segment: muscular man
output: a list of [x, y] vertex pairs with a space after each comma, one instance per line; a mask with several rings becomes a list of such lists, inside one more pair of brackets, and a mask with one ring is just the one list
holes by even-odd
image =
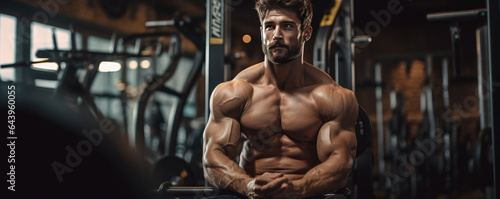
[[206, 181], [221, 189], [230, 190], [254, 198], [302, 198], [322, 195], [344, 187], [352, 167], [357, 145], [354, 127], [358, 114], [358, 104], [353, 92], [343, 88], [333, 81], [330, 76], [314, 66], [303, 61], [304, 44], [312, 34], [311, 22], [312, 14], [312, 7], [309, 0], [258, 0], [256, 6], [261, 24], [262, 49], [265, 55], [265, 60], [240, 72], [232, 81], [221, 83], [212, 93], [210, 106], [211, 114], [204, 133], [204, 151], [203, 162]]

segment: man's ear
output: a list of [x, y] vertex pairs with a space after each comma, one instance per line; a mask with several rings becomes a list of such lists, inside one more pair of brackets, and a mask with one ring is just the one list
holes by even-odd
[[312, 34], [312, 27], [310, 26], [306, 26], [308, 27], [304, 28], [303, 34], [304, 38], [304, 41], [307, 41], [311, 38]]

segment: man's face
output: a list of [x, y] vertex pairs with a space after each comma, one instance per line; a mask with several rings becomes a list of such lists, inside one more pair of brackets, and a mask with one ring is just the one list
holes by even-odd
[[262, 35], [262, 46], [264, 54], [273, 64], [282, 64], [287, 63], [301, 55], [302, 51], [302, 46], [305, 34], [309, 34], [310, 28], [306, 28], [304, 32], [301, 31], [301, 23], [294, 11], [286, 9], [274, 9], [276, 10], [271, 10], [263, 20], [261, 29]]

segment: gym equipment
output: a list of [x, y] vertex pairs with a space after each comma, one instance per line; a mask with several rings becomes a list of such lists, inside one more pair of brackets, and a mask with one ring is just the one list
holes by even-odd
[[[314, 45], [314, 51], [313, 64], [326, 72], [340, 85], [355, 92], [353, 48], [356, 42], [368, 42], [372, 39], [368, 36], [363, 36], [353, 37], [352, 25], [353, 23], [353, 7], [350, 0], [345, 1], [341, 0], [332, 0], [329, 8], [327, 8], [321, 21]], [[357, 198], [363, 195], [369, 198], [373, 198], [373, 193], [371, 173], [373, 162], [371, 154], [362, 156], [361, 155], [370, 144], [371, 139], [371, 124], [365, 111], [360, 107], [358, 121], [356, 124], [356, 130], [358, 141], [358, 150], [356, 156], [363, 164], [359, 165], [357, 160], [354, 161], [354, 169], [352, 171], [351, 176], [347, 184], [347, 188], [355, 191], [350, 197]], [[363, 171], [363, 175], [356, 174], [358, 169]], [[363, 191], [355, 188], [364, 186]], [[366, 130], [364, 128], [366, 124], [370, 125]]]
[[[385, 166], [386, 168], [384, 157], [387, 152], [385, 151], [389, 149], [384, 149], [384, 127], [383, 110], [382, 91], [383, 93], [382, 78], [382, 74], [381, 65], [382, 64], [379, 63], [375, 64], [375, 82], [376, 86], [375, 90], [376, 98], [376, 107], [377, 129], [377, 140], [378, 162], [379, 166], [378, 175], [381, 176], [385, 173]], [[381, 184], [384, 184], [383, 180], [381, 179], [384, 179], [380, 177]]]
[[[180, 43], [175, 48], [175, 54], [174, 59], [170, 62], [171, 64], [162, 75], [151, 78], [146, 86], [142, 89], [140, 99], [135, 113], [136, 125], [136, 137], [135, 141], [138, 154], [145, 160], [145, 136], [144, 131], [145, 119], [144, 114], [150, 98], [152, 94], [158, 91], [177, 97], [178, 99], [168, 119], [168, 126], [164, 141], [165, 148], [161, 153], [163, 157], [153, 159], [154, 162], [151, 175], [155, 186], [167, 180], [177, 179], [176, 185], [193, 185], [197, 184], [197, 178], [202, 178], [202, 176], [195, 176], [189, 167], [188, 163], [184, 160], [176, 157], [177, 136], [182, 122], [184, 108], [189, 94], [201, 73], [204, 59], [203, 49], [204, 45], [202, 36], [204, 32], [201, 26], [201, 21], [199, 18], [176, 15], [173, 20], [161, 21], [150, 21], [146, 23], [146, 27], [151, 28], [174, 26], [181, 33], [193, 42], [198, 49], [193, 62], [194, 65], [180, 93], [171, 88], [164, 86], [164, 83], [172, 76], [176, 69], [180, 58]], [[177, 166], [181, 166], [186, 169], [178, 172]], [[180, 36], [176, 36], [175, 40], [180, 42]]]
[[[175, 107], [175, 111], [172, 117], [169, 118], [169, 130], [165, 138], [166, 142], [165, 154], [170, 155], [175, 155], [178, 130], [182, 121], [182, 115], [185, 104], [191, 90], [196, 82], [198, 77], [200, 76], [205, 59], [204, 51], [205, 47], [203, 36], [205, 31], [201, 28], [201, 18], [184, 16], [178, 15], [173, 20], [161, 21], [150, 21], [146, 23], [146, 27], [150, 28], [169, 27], [174, 26], [184, 35], [196, 45], [198, 51], [195, 55], [193, 68], [189, 74], [185, 84], [181, 92], [177, 92], [169, 88], [163, 87], [158, 87], [158, 90], [178, 97], [179, 98], [178, 103]], [[139, 129], [142, 124], [137, 124]], [[141, 134], [139, 131], [135, 133]]]
[[357, 121], [355, 125], [355, 129], [357, 141], [357, 146], [356, 157], [358, 157], [369, 147], [371, 139], [372, 134], [371, 123], [367, 114], [365, 110], [360, 106], [359, 107], [359, 112]]
[[330, 8], [326, 10], [324, 14], [320, 23], [319, 28], [317, 31], [314, 47], [315, 49], [313, 57], [313, 64], [324, 71], [331, 75], [332, 75], [332, 62], [330, 54], [332, 46], [332, 42], [331, 34], [333, 28], [333, 24], [335, 23], [338, 18], [336, 17], [341, 6], [342, 0], [331, 1]]
[[460, 58], [459, 54], [460, 50], [459, 45], [460, 39], [460, 35], [459, 22], [472, 20], [485, 19], [486, 15], [486, 9], [477, 9], [473, 10], [448, 12], [444, 12], [434, 13], [427, 14], [427, 21], [450, 21], [450, 28], [452, 48], [453, 65], [454, 71], [455, 76], [459, 76], [461, 74], [460, 65]]
[[489, 61], [488, 48], [489, 46], [487, 41], [488, 39], [488, 26], [482, 26], [476, 30], [477, 51], [478, 63], [478, 89], [479, 103], [480, 125], [481, 129], [492, 126], [492, 121], [491, 116], [492, 112], [491, 105], [491, 89], [490, 91], [491, 84], [489, 80], [489, 76], [491, 72], [489, 66]]
[[[62, 71], [60, 87], [56, 90], [56, 96], [63, 95], [67, 95], [74, 92], [76, 96], [71, 99], [75, 104], [78, 96], [82, 97], [84, 104], [90, 107], [88, 112], [98, 121], [104, 118], [93, 101], [92, 97], [88, 91], [94, 78], [99, 67], [93, 67], [91, 71], [87, 72], [83, 83], [80, 84], [76, 75], [77, 68], [87, 68], [87, 62], [92, 62], [96, 66], [103, 60], [110, 60], [123, 59], [131, 57], [144, 57], [139, 53], [141, 52], [140, 39], [166, 37], [170, 39], [168, 48], [171, 59], [170, 65], [161, 76], [151, 78], [147, 83], [146, 88], [142, 90], [137, 112], [135, 116], [137, 120], [136, 143], [136, 149], [141, 160], [144, 160], [145, 152], [144, 128], [145, 120], [144, 113], [149, 98], [155, 90], [159, 90], [171, 94], [180, 98], [175, 114], [181, 116], [170, 118], [169, 124], [171, 129], [177, 130], [180, 125], [182, 113], [183, 108], [190, 91], [200, 74], [203, 61], [203, 53], [199, 52], [196, 56], [193, 70], [188, 79], [188, 82], [182, 92], [178, 92], [166, 87], [162, 87], [163, 83], [171, 77], [175, 71], [180, 58], [180, 34], [169, 32], [155, 32], [142, 34], [128, 35], [119, 40], [124, 44], [132, 41], [136, 41], [136, 54], [126, 53], [117, 53], [117, 46], [113, 39], [112, 49], [112, 53], [83, 51], [76, 51], [74, 48], [69, 51], [59, 51], [56, 44], [54, 50], [41, 50], [37, 52], [37, 56], [42, 57], [49, 57], [49, 61], [54, 61], [58, 63], [68, 63], [66, 68]], [[201, 27], [195, 28], [200, 24], [198, 20], [181, 16], [176, 16], [172, 23], [188, 38], [192, 40], [199, 49], [203, 49], [204, 46], [202, 37], [203, 31]], [[158, 160], [154, 165], [152, 172], [156, 177], [166, 176], [166, 179], [158, 180], [162, 182], [165, 180], [173, 180], [169, 176], [174, 174], [163, 175], [155, 175], [165, 169], [166, 164], [164, 160]], [[166, 141], [174, 144], [165, 144], [165, 147], [175, 147], [177, 132], [168, 131]], [[160, 40], [153, 40], [154, 49], [156, 49], [154, 56], [158, 56], [165, 48], [162, 45]], [[183, 181], [191, 184], [195, 183], [193, 171], [187, 170], [179, 173], [183, 175], [190, 174]], [[154, 27], [155, 23], [149, 23], [149, 26]], [[141, 170], [146, 171], [145, 164]], [[165, 160], [170, 160], [173, 158], [169, 157]], [[74, 47], [74, 37], [73, 37], [72, 42]], [[173, 149], [171, 153], [176, 153]]]
[[372, 38], [368, 35], [353, 35], [352, 27], [353, 21], [353, 9], [350, 0], [332, 0], [329, 8], [325, 10], [325, 12], [320, 23], [314, 46], [313, 64], [332, 76], [334, 80], [345, 88], [355, 91], [354, 72], [354, 44], [371, 42]]
[[492, 190], [490, 190], [493, 185], [493, 178], [494, 174], [493, 167], [493, 160], [492, 137], [492, 128], [488, 127], [479, 132], [478, 138], [475, 143], [473, 159], [473, 171], [476, 178], [476, 182], [482, 190], [486, 195], [486, 198], [490, 198], [492, 195]]
[[[23, 145], [35, 150], [29, 151], [29, 158], [25, 159], [25, 166], [16, 164], [17, 168], [23, 170], [29, 166], [30, 174], [16, 176], [20, 180], [27, 182], [31, 195], [35, 194], [42, 198], [65, 198], [77, 196], [83, 198], [94, 198], [98, 197], [109, 198], [131, 198], [148, 197], [145, 180], [137, 171], [135, 167], [135, 155], [129, 151], [128, 144], [121, 134], [106, 131], [101, 125], [111, 127], [117, 132], [121, 128], [115, 123], [108, 124], [93, 100], [94, 95], [89, 92], [100, 62], [104, 60], [112, 60], [122, 57], [137, 57], [137, 55], [122, 53], [108, 53], [85, 51], [77, 51], [75, 47], [74, 30], [70, 28], [72, 32], [72, 49], [68, 51], [59, 50], [53, 31], [54, 50], [38, 50], [37, 56], [48, 57], [50, 61], [55, 61], [61, 66], [64, 62], [66, 67], [60, 67], [59, 76], [59, 85], [50, 96], [46, 96], [50, 92], [35, 93], [30, 85], [16, 84], [16, 88], [25, 92], [18, 92], [16, 115], [23, 119], [18, 121], [18, 132], [30, 132]], [[84, 132], [93, 132], [91, 137], [97, 134], [102, 136], [100, 141], [95, 141], [96, 137], [90, 138]], [[31, 182], [31, 179], [46, 179], [43, 186], [39, 184]], [[78, 77], [77, 70], [86, 72], [82, 83]], [[24, 62], [10, 66], [30, 66], [32, 62]], [[91, 62], [95, 65], [92, 69], [87, 68]], [[60, 163], [57, 168], [53, 166], [55, 162]], [[39, 132], [33, 132], [33, 127], [37, 128]], [[64, 179], [64, 183], [60, 182]]]
[[487, 36], [488, 26], [482, 26], [476, 30], [476, 35], [478, 59], [478, 90], [479, 102], [480, 124], [481, 131], [479, 133], [473, 149], [473, 153], [471, 161], [472, 165], [472, 172], [479, 186], [485, 195], [485, 198], [493, 198], [493, 178], [494, 174], [493, 167], [492, 132], [492, 120], [491, 116], [492, 112], [491, 105], [491, 93], [489, 89], [491, 88], [490, 81], [488, 81], [490, 72], [489, 61], [487, 51], [488, 47]]
[[157, 186], [162, 183], [166, 181], [166, 180], [172, 183], [172, 185], [182, 186], [183, 185], [195, 185], [197, 176], [194, 176], [194, 173], [188, 164], [185, 160], [175, 156], [165, 156], [167, 157], [161, 158], [153, 163], [149, 176], [151, 176], [151, 180], [150, 183], [155, 186]]
[[[420, 124], [416, 139], [409, 140], [408, 129], [406, 122], [406, 113], [403, 109], [404, 100], [393, 89], [391, 92], [391, 108], [393, 117], [389, 122], [386, 136], [381, 135], [378, 141], [379, 145], [379, 151], [385, 149], [382, 161], [386, 163], [383, 170], [379, 168], [380, 176], [385, 176], [385, 178], [380, 178], [380, 183], [384, 185], [380, 188], [391, 189], [392, 194], [396, 197], [413, 198], [429, 197], [433, 195], [433, 191], [442, 190], [441, 186], [445, 183], [439, 181], [448, 175], [445, 171], [445, 162], [450, 162], [445, 155], [446, 153], [450, 154], [451, 147], [444, 147], [440, 144], [442, 137], [446, 137], [439, 131], [442, 127], [440, 118], [435, 116], [439, 114], [439, 105], [441, 100], [445, 100], [446, 98], [437, 99], [434, 93], [436, 89], [434, 85], [435, 78], [433, 72], [434, 64], [434, 60], [440, 60], [443, 68], [447, 68], [447, 58], [449, 54], [445, 52], [428, 52], [424, 53], [416, 53], [389, 55], [374, 58], [375, 78], [377, 85], [375, 92], [381, 97], [377, 99], [377, 119], [378, 125], [384, 124], [383, 118], [382, 93], [382, 87], [380, 87], [382, 76], [381, 72], [383, 63], [399, 63], [403, 61], [408, 63], [412, 60], [424, 60], [426, 77], [421, 93], [421, 106], [424, 118]], [[431, 154], [424, 154], [425, 159], [420, 165], [410, 165], [409, 159], [416, 149], [422, 153], [422, 141], [435, 141], [435, 148]], [[405, 167], [405, 163], [411, 175], [407, 176], [400, 175], [399, 167]], [[443, 78], [445, 90], [447, 88], [447, 75]], [[411, 65], [407, 65], [406, 71], [410, 71]], [[434, 180], [430, 181], [430, 176], [434, 176]]]
[[[71, 36], [71, 50], [66, 51], [58, 49], [56, 37], [54, 30], [52, 34], [54, 49], [50, 50], [38, 50], [36, 56], [40, 58], [47, 58], [47, 60], [36, 62], [26, 61], [2, 66], [2, 68], [9, 67], [28, 67], [33, 63], [56, 62], [59, 66], [56, 74], [58, 81], [58, 85], [53, 94], [53, 98], [60, 98], [64, 99], [65, 103], [72, 105], [71, 107], [76, 108], [79, 113], [83, 114], [96, 121], [101, 121], [105, 118], [93, 100], [93, 96], [89, 91], [93, 81], [98, 72], [99, 64], [103, 61], [110, 61], [123, 58], [134, 57], [140, 57], [140, 55], [125, 53], [118, 53], [115, 51], [109, 53], [103, 52], [96, 52], [83, 50], [77, 51], [76, 46], [75, 32], [71, 24], [70, 26]], [[82, 82], [79, 79], [77, 73], [80, 69], [85, 70], [85, 75]], [[62, 63], [66, 63], [64, 69], [61, 68]], [[89, 64], [96, 66], [89, 69]], [[113, 42], [111, 46], [116, 45]]]
[[[450, 23], [450, 28], [452, 47], [452, 64], [455, 77], [460, 77], [461, 74], [460, 65], [459, 47], [460, 35], [459, 23], [465, 21], [483, 21], [486, 19], [487, 11], [486, 9], [478, 9], [474, 10], [460, 11], [434, 13], [427, 14], [427, 21], [444, 21]], [[458, 189], [458, 170], [459, 172], [458, 163], [458, 136], [459, 124], [453, 123], [451, 117], [449, 118], [445, 118], [443, 125], [444, 135], [444, 147], [446, 147], [445, 154], [445, 173], [447, 174], [445, 178], [445, 188], [456, 192]], [[447, 65], [443, 67], [443, 92], [445, 113], [451, 113], [451, 107], [449, 101], [449, 95], [448, 91], [449, 85], [448, 69]]]
[[230, 39], [224, 39], [226, 38], [230, 38], [230, 28], [228, 28], [230, 23], [230, 15], [229, 8], [231, 4], [231, 0], [206, 0], [206, 17], [205, 54], [205, 72], [206, 86], [205, 97], [206, 101], [205, 106], [205, 119], [207, 122], [210, 114], [209, 106], [211, 93], [218, 84], [222, 83], [225, 80], [223, 71], [227, 71], [229, 68], [224, 64], [230, 47]]
[[200, 198], [205, 197], [216, 196], [219, 194], [219, 190], [213, 187], [191, 187], [173, 186], [172, 182], [166, 181], [168, 182], [163, 182], [158, 189], [157, 192], [159, 195], [169, 197], [181, 197]]
[[[203, 64], [205, 64], [206, 92], [206, 119], [208, 119], [208, 103], [213, 89], [220, 83], [224, 82], [224, 74], [220, 71], [227, 71], [229, 67], [225, 67], [227, 50], [230, 46], [229, 41], [225, 40], [229, 33], [228, 29], [229, 21], [229, 17], [226, 13], [227, 6], [230, 2], [227, 0], [216, 0], [212, 1], [207, 1], [206, 32], [200, 26], [201, 18], [183, 17], [177, 17], [173, 20], [165, 21], [153, 21], [145, 23], [147, 28], [174, 26], [183, 34], [193, 41], [199, 50], [195, 57], [195, 65], [187, 80], [182, 92], [178, 93], [173, 90], [159, 87], [158, 91], [164, 91], [179, 97], [178, 103], [175, 107], [175, 112], [168, 122], [169, 126], [166, 137], [165, 152], [167, 156], [174, 156], [176, 152], [178, 130], [182, 121], [182, 113], [185, 103], [190, 91], [201, 72]], [[139, 128], [142, 128], [143, 122], [137, 124], [137, 134], [139, 139], [135, 141], [142, 148], [144, 143], [143, 134]], [[139, 148], [139, 153], [143, 154], [144, 150]], [[200, 152], [195, 152], [191, 153], [196, 156]], [[199, 138], [201, 136], [194, 135], [190, 135]], [[197, 132], [202, 134], [202, 131]]]
[[491, 119], [492, 123], [492, 139], [493, 161], [493, 171], [494, 177], [492, 198], [500, 198], [500, 177], [498, 168], [499, 164], [498, 159], [500, 153], [499, 149], [500, 145], [500, 110], [499, 105], [494, 103], [500, 101], [500, 93], [499, 89], [500, 75], [500, 70], [498, 66], [500, 65], [500, 57], [498, 56], [500, 52], [500, 39], [495, 35], [500, 35], [500, 28], [498, 25], [500, 22], [500, 2], [493, 0], [487, 0], [487, 8], [488, 16], [487, 14], [488, 28], [488, 41], [489, 45], [488, 52], [489, 68], [490, 72], [489, 79], [490, 86], [489, 87], [492, 92], [490, 105], [492, 109]]
[[[393, 88], [391, 91], [391, 106], [392, 118], [389, 122], [388, 127], [387, 137], [389, 138], [388, 146], [390, 153], [389, 157], [387, 159], [392, 163], [389, 165], [389, 170], [390, 172], [399, 174], [398, 167], [405, 164], [400, 160], [402, 159], [406, 160], [408, 156], [406, 147], [407, 147], [408, 128], [406, 120], [407, 120], [406, 116], [405, 99], [401, 93], [397, 92]], [[399, 193], [403, 193], [408, 192], [409, 187], [408, 181], [404, 181], [391, 188]], [[387, 185], [394, 186], [390, 179], [386, 179]]]
[[[430, 55], [425, 56], [425, 69], [426, 77], [425, 82], [422, 88], [420, 99], [421, 109], [423, 116], [422, 120], [419, 125], [416, 138], [412, 142], [411, 151], [416, 150], [425, 150], [423, 153], [429, 157], [419, 166], [415, 168], [415, 175], [412, 175], [411, 182], [411, 194], [412, 198], [420, 198], [424, 197], [427, 198], [432, 197], [432, 190], [436, 187], [432, 185], [438, 183], [431, 182], [431, 176], [436, 175], [431, 173], [431, 169], [439, 168], [439, 157], [442, 157], [440, 152], [436, 150], [437, 147], [430, 147], [435, 145], [435, 143], [428, 143], [435, 140], [435, 132], [440, 124], [440, 120], [434, 116], [439, 115], [436, 96], [433, 91], [435, 87], [433, 67], [433, 60], [438, 57]], [[432, 149], [435, 153], [430, 153]]]
[[[134, 117], [136, 122], [135, 131], [135, 142], [137, 151], [140, 156], [144, 155], [144, 146], [145, 142], [144, 133], [145, 115], [145, 110], [150, 98], [154, 92], [166, 82], [174, 73], [177, 68], [178, 63], [181, 57], [180, 50], [180, 36], [175, 33], [154, 33], [156, 34], [139, 35], [135, 35], [129, 36], [124, 39], [124, 43], [130, 40], [138, 38], [142, 38], [150, 36], [154, 37], [165, 36], [169, 37], [170, 39], [169, 55], [171, 59], [167, 68], [161, 76], [156, 76], [149, 79], [146, 85], [142, 90], [139, 98]], [[159, 55], [160, 51], [155, 54]]]

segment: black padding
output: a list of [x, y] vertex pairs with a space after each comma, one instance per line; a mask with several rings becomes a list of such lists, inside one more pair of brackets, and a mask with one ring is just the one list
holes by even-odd
[[357, 121], [355, 125], [355, 129], [357, 141], [357, 148], [356, 157], [357, 157], [362, 154], [365, 150], [370, 144], [372, 133], [371, 123], [369, 118], [365, 110], [360, 106], [359, 107], [359, 113]]
[[151, 181], [153, 186], [157, 187], [161, 184], [166, 181], [170, 181], [176, 186], [183, 186], [187, 185], [191, 186], [196, 185], [195, 177], [189, 165], [185, 160], [175, 156], [166, 156], [161, 158], [154, 163], [152, 169], [151, 173], [152, 181]]

